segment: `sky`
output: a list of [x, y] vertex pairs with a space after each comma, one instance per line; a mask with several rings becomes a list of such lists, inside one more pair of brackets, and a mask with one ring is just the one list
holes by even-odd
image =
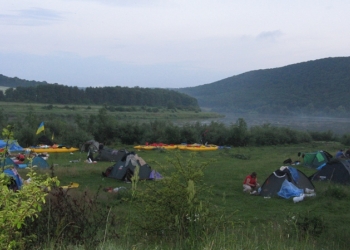
[[331, 57], [346, 57], [350, 55], [350, 15], [350, 1], [338, 0], [296, 0], [290, 1], [270, 0], [46, 0], [0, 0], [0, 74], [10, 77], [61, 84], [66, 86], [93, 87], [116, 86], [158, 88], [179, 88], [199, 86], [254, 70], [280, 67], [301, 62]]

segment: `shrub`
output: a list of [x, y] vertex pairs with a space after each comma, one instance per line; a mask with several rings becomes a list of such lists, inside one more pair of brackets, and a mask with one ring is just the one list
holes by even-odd
[[146, 234], [150, 237], [155, 237], [160, 236], [175, 239], [183, 239], [187, 238], [187, 242], [192, 246], [205, 231], [205, 225], [208, 219], [210, 206], [209, 198], [210, 196], [209, 187], [202, 182], [203, 175], [203, 171], [207, 164], [205, 163], [200, 163], [194, 158], [194, 154], [185, 162], [177, 152], [174, 159], [168, 161], [174, 167], [172, 172], [161, 180], [146, 182], [141, 190], [137, 188], [137, 180], [133, 179], [133, 185], [134, 191], [132, 205], [136, 207], [137, 211], [130, 218], [132, 223], [141, 234]]
[[[85, 245], [93, 248], [104, 239], [103, 230], [109, 226], [105, 237], [113, 236], [112, 239], [116, 239], [116, 222], [114, 214], [111, 212], [112, 208], [103, 204], [98, 201], [99, 189], [93, 197], [89, 192], [75, 192], [73, 188], [67, 190], [60, 188], [55, 188], [50, 192], [45, 205], [37, 218], [33, 221], [28, 221], [26, 226], [23, 231], [23, 235], [29, 235], [33, 233], [37, 235], [46, 235], [46, 244], [53, 244], [53, 247], [61, 245]], [[44, 245], [43, 236], [39, 239], [33, 240], [30, 246], [33, 247], [36, 245]]]
[[28, 234], [23, 238], [21, 234], [21, 230], [25, 223], [37, 217], [42, 208], [43, 203], [45, 203], [45, 196], [48, 194], [39, 187], [47, 187], [58, 183], [57, 178], [51, 178], [37, 175], [31, 167], [27, 176], [31, 178], [31, 182], [25, 185], [23, 185], [21, 189], [15, 192], [7, 187], [9, 180], [7, 176], [3, 173], [0, 174], [0, 198], [2, 202], [0, 212], [0, 249], [15, 249], [23, 247], [33, 237], [32, 233]]
[[337, 198], [335, 199], [341, 200], [345, 199], [348, 196], [344, 189], [344, 187], [337, 185], [329, 185], [327, 189], [325, 191], [325, 196], [330, 197]]
[[302, 239], [306, 239], [308, 237], [318, 237], [327, 230], [327, 226], [324, 220], [321, 216], [313, 214], [311, 216], [309, 212], [306, 214], [300, 214], [293, 216], [288, 216], [285, 221], [285, 225], [284, 229], [285, 233], [288, 237], [286, 238], [293, 237], [300, 240]]
[[340, 142], [344, 145], [350, 145], [350, 134], [346, 134], [342, 136]]

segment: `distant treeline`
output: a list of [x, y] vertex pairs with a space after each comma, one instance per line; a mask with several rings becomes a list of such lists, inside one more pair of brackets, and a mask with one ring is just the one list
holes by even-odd
[[[193, 143], [205, 143], [237, 147], [295, 144], [314, 141], [339, 141], [345, 145], [350, 145], [350, 134], [339, 137], [330, 131], [323, 132], [299, 131], [288, 128], [280, 127], [275, 127], [268, 124], [257, 126], [249, 127], [244, 119], [240, 118], [234, 124], [228, 125], [216, 122], [211, 122], [210, 124], [192, 123], [187, 123], [180, 126], [168, 121], [162, 121], [158, 120], [147, 122], [128, 121], [118, 120], [110, 116], [105, 108], [101, 108], [97, 115], [91, 115], [85, 118], [79, 114], [66, 120], [61, 116], [50, 115], [45, 121], [32, 112], [28, 112], [24, 116], [9, 120], [7, 115], [0, 109], [0, 130], [10, 125], [13, 127], [14, 136], [22, 146], [27, 146], [36, 145], [38, 137], [44, 134], [50, 138], [54, 135], [54, 142], [77, 147], [84, 142], [93, 139], [103, 143], [108, 146], [123, 145], [135, 145], [148, 143], [160, 142], [168, 144]], [[43, 120], [45, 125], [45, 131], [36, 136], [38, 126]]]
[[0, 90], [0, 101], [15, 102], [37, 103], [60, 104], [109, 105], [142, 106], [175, 108], [180, 107], [199, 109], [197, 100], [189, 95], [172, 90], [157, 88], [141, 88], [137, 87], [133, 88], [115, 86], [117, 87], [89, 87], [84, 89], [56, 84], [45, 84], [27, 87], [18, 86], [20, 87], [6, 89], [5, 93]]

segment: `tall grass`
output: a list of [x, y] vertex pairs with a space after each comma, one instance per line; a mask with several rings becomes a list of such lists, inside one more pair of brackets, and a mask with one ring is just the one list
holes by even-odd
[[[297, 152], [310, 152], [322, 149], [334, 154], [342, 145], [335, 143], [318, 143], [283, 146], [235, 148], [208, 152], [201, 152], [196, 154], [193, 164], [208, 163], [203, 172], [203, 182], [210, 187], [210, 194], [200, 195], [199, 199], [208, 199], [212, 207], [206, 221], [202, 224], [196, 222], [185, 225], [192, 226], [199, 225], [201, 230], [189, 230], [185, 236], [175, 232], [168, 234], [153, 234], [137, 226], [134, 219], [145, 220], [135, 205], [142, 209], [141, 198], [133, 199], [132, 194], [132, 185], [107, 178], [103, 178], [101, 174], [111, 163], [88, 164], [83, 162], [75, 163], [68, 163], [78, 155], [63, 154], [52, 157], [52, 164], [59, 164], [53, 169], [63, 185], [73, 181], [80, 184], [79, 188], [71, 191], [75, 198], [83, 197], [85, 193], [90, 197], [94, 197], [96, 209], [100, 214], [99, 224], [95, 231], [96, 240], [94, 245], [68, 242], [60, 238], [62, 244], [55, 244], [53, 238], [49, 241], [43, 241], [39, 247], [43, 249], [347, 249], [350, 242], [348, 235], [350, 231], [348, 227], [350, 220], [348, 209], [350, 205], [350, 188], [323, 182], [315, 182], [317, 196], [295, 204], [290, 200], [278, 198], [265, 199], [259, 196], [250, 196], [242, 192], [242, 181], [247, 174], [253, 171], [258, 172], [258, 179], [261, 184], [271, 173], [281, 166], [283, 161], [288, 158], [298, 159]], [[153, 168], [159, 170], [166, 178], [174, 171], [174, 167], [169, 163], [169, 158], [174, 160], [175, 152], [165, 151], [136, 151]], [[110, 187], [125, 186], [129, 192], [117, 194], [100, 192], [101, 187]], [[295, 165], [308, 176], [313, 174], [316, 170], [306, 168], [301, 165]], [[136, 188], [142, 190], [148, 186], [149, 182], [139, 181]], [[180, 151], [181, 158], [189, 159], [191, 153]], [[47, 228], [42, 230], [42, 235], [47, 235]], [[69, 229], [57, 226], [54, 230]], [[51, 206], [48, 211], [55, 211], [51, 202]], [[161, 171], [157, 164], [162, 166]], [[84, 218], [89, 222], [89, 217]]]

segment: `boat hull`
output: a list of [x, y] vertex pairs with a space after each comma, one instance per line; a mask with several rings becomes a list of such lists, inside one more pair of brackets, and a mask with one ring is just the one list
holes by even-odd
[[60, 148], [36, 148], [32, 147], [34, 148], [25, 148], [25, 150], [31, 151], [37, 153], [60, 153], [75, 152], [79, 150], [79, 148], [72, 147], [68, 148], [64, 147]]

